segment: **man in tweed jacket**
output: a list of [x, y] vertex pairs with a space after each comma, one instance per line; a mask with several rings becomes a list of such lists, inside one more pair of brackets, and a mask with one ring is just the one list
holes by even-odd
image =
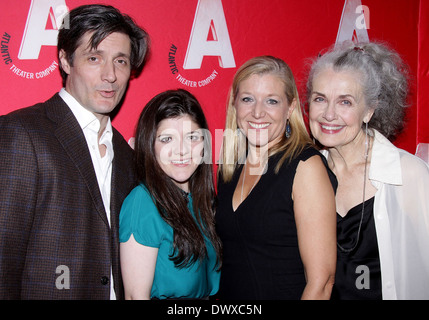
[[0, 118], [0, 299], [123, 299], [123, 294], [119, 258], [118, 226], [120, 208], [124, 199], [136, 183], [132, 162], [133, 152], [119, 132], [112, 127], [109, 115], [120, 102], [125, 92], [132, 72], [139, 71], [147, 53], [148, 35], [128, 17], [111, 6], [87, 5], [72, 10], [58, 35], [58, 56], [64, 88], [47, 101], [30, 107], [18, 110]]

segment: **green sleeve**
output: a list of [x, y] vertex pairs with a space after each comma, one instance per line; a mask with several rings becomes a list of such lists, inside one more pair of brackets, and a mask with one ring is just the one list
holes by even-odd
[[144, 185], [139, 185], [131, 191], [131, 192], [124, 201], [120, 214], [119, 237], [120, 242], [127, 242], [132, 233], [137, 242], [146, 246], [159, 248], [165, 232], [168, 225], [161, 217], [149, 193]]

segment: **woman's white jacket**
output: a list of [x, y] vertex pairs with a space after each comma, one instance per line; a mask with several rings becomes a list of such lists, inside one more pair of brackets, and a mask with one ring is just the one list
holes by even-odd
[[[374, 218], [378, 242], [382, 280], [382, 296], [384, 300], [399, 299], [429, 299], [429, 165], [419, 158], [403, 150], [396, 147], [379, 132], [374, 129], [374, 140], [369, 171], [369, 178], [376, 190], [374, 205]], [[328, 151], [322, 150], [325, 157], [329, 156]]]

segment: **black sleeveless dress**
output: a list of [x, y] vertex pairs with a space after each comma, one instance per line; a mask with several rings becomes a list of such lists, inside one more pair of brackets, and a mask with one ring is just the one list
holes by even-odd
[[243, 165], [238, 166], [231, 181], [225, 184], [220, 175], [218, 183], [218, 206], [216, 214], [216, 225], [217, 231], [223, 243], [223, 263], [222, 267], [219, 294], [219, 299], [265, 300], [300, 299], [306, 284], [303, 265], [300, 256], [298, 245], [297, 233], [291, 196], [293, 183], [298, 163], [306, 160], [315, 155], [320, 156], [324, 162], [330, 175], [331, 181], [336, 190], [336, 179], [332, 172], [328, 169], [325, 158], [314, 148], [308, 148], [290, 163], [286, 160], [277, 175], [273, 170], [283, 154], [277, 154], [269, 158], [267, 171], [260, 179], [252, 191], [234, 212], [232, 206], [232, 199]]
[[[335, 282], [332, 293], [331, 299], [335, 300], [339, 299], [344, 300], [375, 300], [382, 299], [382, 294], [381, 273], [378, 246], [373, 213], [374, 197], [365, 201], [364, 212], [360, 234], [359, 241], [355, 249], [350, 252], [345, 252], [338, 247], [336, 275]], [[343, 217], [337, 214], [337, 242], [346, 250], [355, 246], [362, 210], [362, 203], [353, 208]]]

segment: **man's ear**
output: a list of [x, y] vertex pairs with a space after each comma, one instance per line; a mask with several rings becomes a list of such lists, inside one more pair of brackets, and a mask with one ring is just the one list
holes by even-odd
[[69, 62], [67, 58], [67, 56], [64, 50], [62, 49], [61, 49], [58, 56], [59, 58], [59, 62], [62, 69], [65, 73], [70, 74], [70, 69], [71, 67]]

